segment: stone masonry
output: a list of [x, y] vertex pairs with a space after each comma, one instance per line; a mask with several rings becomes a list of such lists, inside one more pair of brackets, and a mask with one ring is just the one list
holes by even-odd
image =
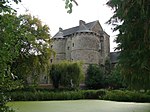
[[88, 65], [91, 64], [95, 64], [104, 65], [105, 61], [109, 58], [110, 50], [109, 36], [102, 28], [99, 22], [100, 21], [95, 21], [88, 23], [86, 23], [82, 20], [79, 21], [79, 26], [78, 26], [63, 30], [62, 28], [59, 28], [59, 30], [53, 38], [52, 37], [53, 42], [51, 46], [51, 47], [56, 53], [56, 57], [51, 59], [51, 63], [58, 63], [58, 62], [63, 60], [76, 61], [82, 61], [84, 70], [86, 71]]

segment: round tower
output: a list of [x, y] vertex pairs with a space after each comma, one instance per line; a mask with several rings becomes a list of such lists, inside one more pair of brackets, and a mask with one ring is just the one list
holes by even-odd
[[87, 30], [83, 30], [85, 31], [79, 31], [75, 33], [73, 38], [72, 39], [72, 44], [71, 57], [73, 61], [81, 60], [83, 62], [84, 66], [83, 65], [84, 69], [85, 70], [86, 70], [88, 65], [91, 64], [99, 64], [99, 59], [100, 55], [99, 50], [99, 45], [100, 41], [99, 36], [95, 33], [91, 31]]
[[66, 59], [65, 47], [66, 45], [66, 38], [63, 37], [63, 34], [61, 30], [63, 29], [60, 28], [58, 33], [54, 36], [52, 40], [53, 40], [51, 47], [56, 53], [56, 57], [54, 58], [52, 58], [54, 59], [50, 61], [52, 62], [58, 62]]

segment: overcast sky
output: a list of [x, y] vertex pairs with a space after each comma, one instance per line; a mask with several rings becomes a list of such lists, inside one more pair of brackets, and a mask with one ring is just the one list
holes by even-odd
[[111, 10], [108, 6], [105, 5], [108, 0], [75, 0], [77, 1], [79, 5], [77, 7], [74, 3], [73, 10], [74, 11], [70, 14], [68, 14], [66, 9], [64, 8], [65, 6], [65, 2], [62, 0], [22, 0], [22, 5], [16, 6], [19, 8], [18, 11], [19, 13], [24, 14], [27, 12], [25, 12], [26, 8], [28, 11], [27, 13], [30, 13], [35, 16], [39, 18], [43, 23], [48, 25], [50, 28], [50, 32], [52, 36], [56, 34], [58, 32], [59, 28], [60, 27], [64, 29], [80, 25], [79, 24], [79, 20], [84, 20], [86, 23], [91, 22], [96, 20], [100, 20], [99, 21], [103, 28], [110, 36], [110, 50], [113, 51], [113, 49], [116, 45], [113, 41], [116, 34], [112, 32], [111, 27], [110, 25], [105, 24], [106, 22], [113, 14]]

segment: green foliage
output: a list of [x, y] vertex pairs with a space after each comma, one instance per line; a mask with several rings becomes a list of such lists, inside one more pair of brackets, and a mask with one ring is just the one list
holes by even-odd
[[83, 75], [82, 68], [82, 64], [79, 62], [73, 62], [63, 61], [63, 62], [56, 64], [52, 64], [51, 68], [50, 69], [50, 77], [53, 83], [53, 86], [56, 88], [60, 87], [58, 86], [60, 85], [66, 88], [78, 88], [81, 81]]
[[59, 88], [61, 77], [61, 69], [62, 69], [60, 65], [58, 64], [52, 64], [50, 70], [50, 77], [52, 81], [54, 88]]
[[0, 48], [1, 46], [0, 53], [0, 98], [1, 96], [0, 100], [2, 104], [0, 106], [1, 111], [4, 112], [12, 112], [12, 110], [8, 107], [5, 105], [8, 100], [7, 96], [5, 95], [5, 91], [8, 90], [8, 91], [13, 89], [20, 88], [21, 84], [20, 85], [20, 81], [14, 81], [14, 79], [15, 75], [12, 74], [10, 68], [11, 64], [12, 64], [14, 59], [16, 59], [19, 53], [18, 54], [18, 50], [20, 46], [18, 43], [19, 39], [20, 41], [20, 36], [21, 32], [17, 30], [19, 27], [19, 21], [17, 19], [16, 15], [4, 14], [2, 15], [0, 15]]
[[17, 4], [21, 2], [21, 0], [1, 0], [0, 3], [0, 13], [6, 13], [6, 12], [10, 13], [15, 11], [11, 6], [12, 1], [13, 2]]
[[82, 93], [84, 93], [84, 99], [98, 99], [103, 97], [106, 93], [106, 91], [102, 89], [98, 90], [86, 90]]
[[87, 70], [87, 76], [85, 82], [86, 86], [90, 89], [95, 89], [104, 88], [115, 89], [122, 88], [126, 87], [125, 83], [124, 78], [121, 74], [120, 70], [120, 66], [118, 65], [112, 70], [110, 70], [110, 66], [109, 61], [105, 62], [108, 64], [105, 67], [105, 69], [97, 65], [90, 65]]
[[[19, 26], [19, 21], [17, 19], [16, 15], [5, 14], [0, 16], [1, 25], [0, 26], [0, 45], [1, 49], [0, 50], [0, 87], [3, 92], [3, 89], [6, 90], [5, 86], [6, 87], [9, 89], [11, 89], [15, 87], [15, 82], [11, 80], [15, 77], [13, 74], [11, 74], [11, 70], [10, 67], [13, 62], [14, 59], [16, 59], [19, 53], [18, 50], [20, 46], [18, 43], [19, 40], [20, 42], [20, 36], [21, 32], [17, 30]], [[11, 86], [14, 85], [14, 87]]]
[[105, 64], [105, 75], [109, 75], [111, 71], [111, 66], [110, 59], [106, 59]]
[[100, 67], [97, 65], [91, 65], [93, 64], [89, 65], [88, 69], [87, 70], [87, 76], [85, 80], [85, 83], [88, 88], [93, 89], [97, 89], [102, 87], [103, 83], [104, 70]]
[[63, 86], [69, 88], [78, 88], [81, 81], [81, 78], [83, 74], [82, 71], [82, 64], [79, 62], [63, 62], [61, 63], [63, 67], [62, 75], [61, 80], [62, 87]]
[[85, 99], [98, 99], [101, 95], [101, 97], [105, 95], [105, 91], [103, 90], [81, 90], [77, 91], [31, 91], [33, 92], [29, 91], [23, 91], [11, 92], [11, 97], [13, 101], [38, 101], [53, 100], [70, 100]]
[[[52, 53], [52, 51], [49, 47], [50, 42], [51, 42], [49, 33], [49, 29], [46, 25], [42, 25], [42, 24], [38, 19], [33, 17], [29, 15], [23, 15], [19, 17], [18, 17], [14, 14], [4, 14], [0, 16], [1, 25], [0, 28], [1, 37], [0, 40], [0, 47], [1, 45], [0, 54], [0, 82], [0, 87], [6, 87], [5, 85], [9, 85], [8, 87], [12, 87], [12, 85], [16, 86], [18, 88], [15, 84], [15, 81], [12, 81], [12, 79], [15, 80], [19, 78], [19, 79], [23, 79], [25, 81], [28, 76], [32, 76], [32, 79], [35, 79], [39, 73], [40, 73], [48, 68], [50, 63], [49, 60]], [[10, 82], [11, 85], [4, 83], [4, 81]]]
[[20, 41], [18, 41], [19, 45], [21, 46], [18, 52], [19, 52], [19, 54], [18, 58], [14, 60], [12, 66], [11, 64], [11, 69], [14, 75], [15, 74], [20, 79], [22, 79], [26, 85], [28, 83], [27, 78], [31, 77], [30, 78], [30, 83], [36, 84], [38, 81], [39, 76], [41, 73], [45, 73], [45, 75], [48, 71], [46, 70], [48, 69], [50, 65], [50, 61], [49, 60], [53, 52], [49, 47], [51, 42], [49, 31], [49, 27], [46, 25], [42, 25], [42, 23], [39, 19], [34, 17], [30, 15], [21, 15], [18, 17], [19, 25], [18, 31], [22, 32], [20, 35]]
[[75, 1], [77, 0], [65, 0], [65, 8], [69, 10], [66, 12], [70, 14], [71, 12], [72, 14], [73, 2], [77, 5], [79, 4]]
[[83, 92], [81, 91], [69, 91], [55, 92], [43, 91], [29, 92], [30, 91], [26, 92], [25, 91], [23, 92], [11, 92], [11, 97], [13, 101], [40, 101], [55, 100], [72, 100], [83, 99], [84, 95], [83, 97]]
[[[0, 111], [3, 112], [15, 112], [7, 106], [6, 105], [6, 104], [8, 101], [9, 100], [5, 93], [6, 90], [11, 90], [19, 87], [18, 85], [17, 87], [15, 86], [19, 83], [15, 81], [13, 81], [12, 75], [10, 71], [10, 66], [13, 61], [18, 55], [18, 48], [20, 47], [17, 43], [18, 40], [19, 42], [19, 36], [20, 32], [17, 30], [19, 26], [18, 25], [18, 20], [17, 20], [15, 15], [11, 15], [8, 13], [12, 12], [12, 9], [8, 3], [9, 3], [9, 0], [2, 0], [4, 1], [0, 2], [0, 37], [0, 72]], [[21, 0], [14, 0], [16, 3]]]
[[120, 67], [118, 64], [116, 67], [112, 69], [111, 73], [104, 76], [104, 86], [110, 88], [115, 89], [122, 88], [126, 87], [126, 86], [123, 75], [121, 74]]
[[150, 102], [150, 95], [144, 94], [146, 93], [142, 93], [135, 91], [136, 92], [130, 91], [125, 90], [127, 91], [116, 90], [113, 90], [111, 91], [107, 91], [106, 94], [103, 98], [105, 100], [119, 101], [128, 102]]
[[[12, 112], [12, 111], [9, 107], [5, 106], [5, 105], [8, 100], [7, 96], [6, 96], [5, 92], [14, 89], [22, 88], [22, 81], [18, 81], [18, 79], [24, 79], [19, 77], [21, 77], [25, 76], [27, 72], [27, 65], [30, 70], [34, 72], [33, 69], [36, 70], [43, 67], [43, 64], [50, 62], [48, 60], [51, 52], [48, 47], [50, 46], [46, 43], [49, 43], [50, 41], [48, 29], [47, 25], [42, 26], [40, 21], [36, 18], [34, 18], [28, 15], [25, 15], [18, 17], [14, 14], [14, 10], [12, 9], [10, 5], [12, 1], [16, 3], [20, 2], [20, 0], [3, 0], [0, 4], [0, 48], [1, 46], [0, 53], [0, 102], [1, 100], [0, 107], [0, 111], [5, 112]], [[40, 40], [41, 40], [45, 42], [43, 46], [40, 42], [36, 43], [34, 42]], [[34, 53], [29, 52], [31, 51], [37, 51], [37, 54], [40, 53], [40, 55], [33, 55]], [[41, 66], [37, 68], [37, 65], [41, 65]], [[36, 38], [33, 37], [38, 37]], [[30, 60], [30, 65], [29, 63]], [[25, 71], [24, 73], [22, 72]]]
[[8, 100], [8, 98], [6, 97], [7, 96], [2, 93], [0, 93], [0, 110], [1, 112], [5, 112], [9, 111], [9, 109], [6, 105], [6, 103]]
[[118, 90], [109, 90], [101, 89], [99, 90], [87, 90], [69, 91], [55, 91], [45, 90], [27, 91], [11, 91], [13, 92], [9, 93], [10, 95], [12, 100], [15, 101], [42, 101], [59, 100], [69, 100], [86, 99], [95, 99], [106, 100], [128, 102], [150, 102], [150, 95], [146, 93], [142, 93], [137, 91], [132, 91], [124, 90], [126, 91]]
[[[122, 51], [121, 52], [119, 62], [121, 66], [121, 73], [125, 78], [128, 82], [129, 86], [134, 89], [150, 89], [150, 57], [150, 13], [150, 9], [149, 0], [108, 0], [110, 1], [106, 4], [109, 6], [113, 8], [114, 10], [114, 14], [112, 18], [107, 23], [115, 25], [114, 31], [118, 30], [119, 32], [115, 41], [119, 44], [118, 45], [117, 49]], [[121, 22], [123, 24], [118, 24]]]

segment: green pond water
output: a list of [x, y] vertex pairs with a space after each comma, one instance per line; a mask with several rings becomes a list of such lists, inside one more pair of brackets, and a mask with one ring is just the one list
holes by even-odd
[[120, 102], [107, 101], [99, 100], [74, 100], [72, 101], [34, 101], [14, 102], [9, 102], [8, 105], [12, 107], [16, 112], [150, 112], [150, 103], [144, 103]]

